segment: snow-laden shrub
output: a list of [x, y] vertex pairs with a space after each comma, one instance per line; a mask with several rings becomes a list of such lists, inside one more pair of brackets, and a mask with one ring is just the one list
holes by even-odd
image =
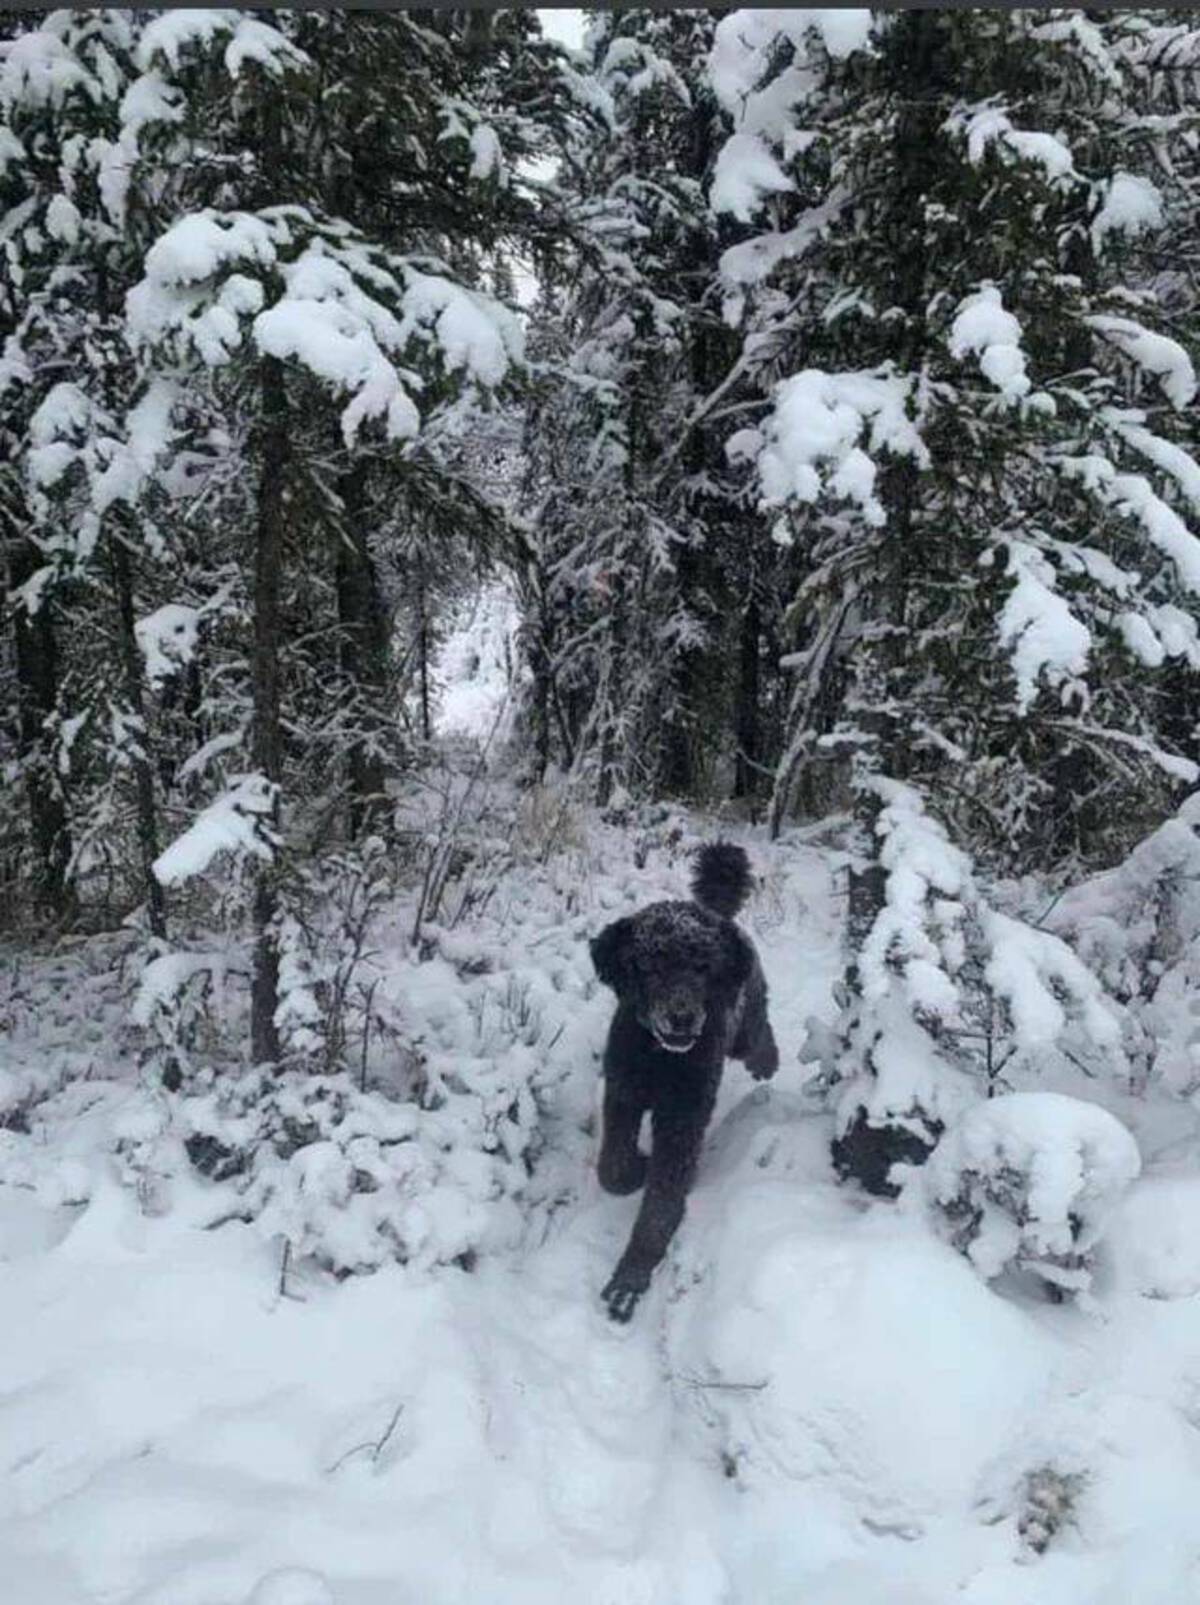
[[1151, 1076], [1184, 1098], [1200, 1088], [1200, 795], [1188, 797], [1174, 816], [1145, 838], [1121, 864], [1068, 890], [1047, 915], [1047, 927], [1068, 941], [1114, 996], [1126, 1006], [1130, 1057], [1139, 1082]]
[[1134, 1138], [1116, 1118], [1096, 1105], [1055, 1093], [1019, 1093], [979, 1103], [945, 1133], [930, 1160], [924, 1181], [939, 1231], [990, 1281], [1008, 1269], [1028, 1269], [1062, 1292], [1087, 1295], [1091, 1285], [1094, 1250], [1127, 1189], [1140, 1172], [1140, 1155]]
[[173, 1090], [181, 1086], [197, 1062], [215, 1044], [216, 1027], [229, 999], [231, 975], [245, 959], [234, 951], [169, 949], [165, 944], [156, 943], [141, 969], [130, 1011], [131, 1022], [144, 1033], [143, 1064], [157, 1071], [164, 1085]]
[[[280, 1002], [276, 1020], [286, 1057], [280, 1065], [245, 1068], [237, 1059], [247, 1004], [245, 973], [229, 985], [212, 954], [163, 954], [143, 972], [138, 1014], [151, 1040], [147, 1065], [172, 1062], [179, 1072], [164, 1095], [161, 1075], [146, 1078], [158, 1117], [122, 1138], [123, 1172], [155, 1208], [170, 1208], [180, 1172], [199, 1172], [206, 1220], [242, 1219], [287, 1247], [292, 1260], [309, 1259], [339, 1274], [368, 1270], [392, 1260], [421, 1265], [465, 1263], [512, 1242], [533, 1209], [552, 1208], [568, 1180], [542, 1157], [560, 1083], [575, 1071], [588, 1078], [607, 1009], [592, 972], [585, 937], [592, 924], [586, 876], [574, 855], [487, 870], [496, 887], [458, 927], [426, 921], [417, 942], [410, 940], [420, 885], [396, 886], [395, 853], [370, 837], [280, 878]], [[458, 892], [452, 886], [445, 906], [452, 917]]]
[[477, 1253], [513, 1242], [523, 1219], [514, 1198], [527, 1176], [525, 1161], [536, 1134], [536, 1109], [527, 1089], [507, 1084], [492, 1103], [465, 1093], [431, 1109], [357, 1089], [347, 1076], [253, 1070], [241, 1076], [216, 1078], [207, 1093], [181, 1100], [176, 1116], [191, 1163], [222, 1187], [215, 1204], [218, 1216], [252, 1219], [266, 1235], [284, 1240], [294, 1256], [310, 1258], [339, 1274], [369, 1270], [392, 1260], [423, 1265], [472, 1261]]
[[1018, 1531], [1023, 1547], [1030, 1555], [1039, 1556], [1045, 1553], [1063, 1527], [1071, 1524], [1086, 1481], [1082, 1473], [1062, 1470], [1055, 1466], [1047, 1464], [1030, 1471], [1024, 1479], [1020, 1492], [1021, 1503], [1018, 1518]]
[[914, 788], [875, 776], [865, 782], [879, 799], [872, 844], [882, 875], [882, 901], [861, 942], [856, 964], [856, 988], [836, 1029], [811, 1032], [805, 1056], [823, 1060], [824, 1084], [837, 1087], [834, 1165], [874, 1192], [895, 1194], [892, 1164], [921, 1162], [941, 1134], [983, 1091], [1008, 1086], [1019, 1073], [1038, 1074], [1064, 1054], [1074, 1063], [1109, 1071], [1125, 1068], [1122, 1011], [1065, 941], [994, 909], [977, 882], [971, 859], [950, 838]]

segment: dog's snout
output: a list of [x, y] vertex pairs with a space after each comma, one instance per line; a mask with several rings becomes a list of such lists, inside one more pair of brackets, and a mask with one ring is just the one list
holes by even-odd
[[684, 1033], [693, 1027], [695, 1022], [693, 1013], [689, 1010], [675, 1010], [669, 1013], [669, 1023], [672, 1029], [680, 1034]]

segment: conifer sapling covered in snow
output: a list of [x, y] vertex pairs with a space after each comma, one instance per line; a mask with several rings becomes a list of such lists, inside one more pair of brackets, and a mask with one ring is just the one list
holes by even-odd
[[1141, 1172], [1141, 1158], [1134, 1138], [1116, 1118], [1095, 1104], [1053, 1093], [1029, 1092], [997, 1097], [970, 1109], [942, 1138], [923, 1178], [935, 1221], [954, 1246], [964, 1253], [987, 1281], [1008, 1270], [1030, 1270], [1060, 1292], [1087, 1295], [1091, 1286], [1094, 1252], [1125, 1193]]
[[1022, 1073], [1041, 1072], [1065, 1052], [1114, 1073], [1124, 1067], [1123, 1011], [1061, 938], [990, 907], [967, 855], [953, 844], [913, 789], [881, 778], [867, 784], [879, 801], [875, 847], [883, 879], [882, 905], [857, 953], [850, 998], [838, 1029], [813, 1045], [836, 1095], [835, 1166], [873, 1192], [894, 1193], [898, 1187], [890, 1169], [897, 1163], [920, 1163], [967, 1108]]

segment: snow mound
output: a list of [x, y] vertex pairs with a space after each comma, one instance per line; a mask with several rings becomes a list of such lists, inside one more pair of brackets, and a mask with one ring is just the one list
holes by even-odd
[[1008, 1268], [1032, 1268], [1046, 1281], [1067, 1290], [1086, 1291], [1090, 1285], [1090, 1257], [1128, 1187], [1139, 1175], [1142, 1161], [1134, 1138], [1116, 1118], [1098, 1106], [1058, 1093], [1016, 1093], [976, 1106], [945, 1134], [930, 1162], [925, 1176], [935, 1215], [949, 1239], [989, 1281]]
[[252, 1590], [245, 1605], [335, 1605], [335, 1597], [325, 1579], [317, 1572], [304, 1568], [283, 1568], [264, 1576]]
[[1193, 1175], [1147, 1176], [1131, 1189], [1112, 1222], [1108, 1238], [1117, 1277], [1122, 1284], [1136, 1294], [1149, 1299], [1191, 1299], [1200, 1293], [1200, 1177]]
[[[918, 1213], [877, 1206], [860, 1214], [838, 1190], [781, 1170], [781, 1150], [759, 1147], [727, 1175], [718, 1200], [703, 1200], [705, 1278], [685, 1321], [674, 1367], [701, 1394], [743, 1488], [756, 1496], [778, 1487], [821, 1488], [847, 1522], [912, 1538], [937, 1511], [968, 1510], [984, 1485], [990, 1465], [1029, 1430], [1045, 1386], [1049, 1353], [1044, 1339], [1025, 1313], [996, 1299], [928, 1229]], [[795, 1545], [790, 1564], [811, 1567]]]

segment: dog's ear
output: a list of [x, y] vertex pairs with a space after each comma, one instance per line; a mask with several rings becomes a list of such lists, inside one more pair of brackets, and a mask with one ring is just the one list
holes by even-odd
[[730, 926], [722, 934], [721, 956], [714, 979], [719, 988], [733, 993], [745, 985], [752, 973], [755, 961], [754, 952], [747, 938], [734, 927]]
[[624, 917], [608, 925], [590, 944], [592, 959], [598, 978], [620, 996], [629, 991], [632, 981], [632, 935], [633, 921], [631, 917]]

